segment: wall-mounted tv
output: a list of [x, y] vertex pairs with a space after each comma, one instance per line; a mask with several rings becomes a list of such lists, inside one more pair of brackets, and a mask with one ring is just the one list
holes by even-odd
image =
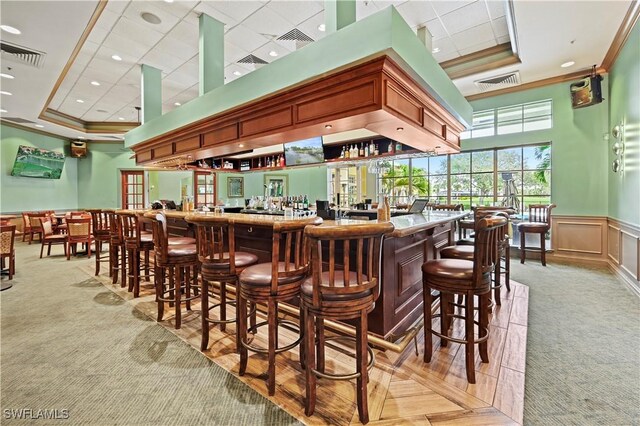
[[306, 164], [320, 163], [324, 162], [324, 156], [322, 139], [321, 136], [287, 143], [284, 144], [285, 162], [287, 166], [301, 165]]
[[64, 154], [34, 147], [20, 145], [18, 150], [11, 175], [15, 176], [39, 178], [52, 179], [60, 179], [65, 159]]

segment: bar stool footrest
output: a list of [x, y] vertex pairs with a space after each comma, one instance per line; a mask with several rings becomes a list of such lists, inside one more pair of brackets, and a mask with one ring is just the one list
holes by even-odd
[[[240, 343], [247, 349], [257, 353], [268, 354], [268, 349], [251, 345], [247, 342], [240, 340]], [[296, 340], [289, 344], [285, 346], [274, 349], [276, 354], [292, 349], [302, 341], [302, 336], [299, 336]], [[279, 319], [276, 326], [285, 325], [293, 326], [294, 329], [300, 332], [299, 324], [292, 321]], [[248, 330], [249, 333], [255, 334], [258, 328], [268, 324], [268, 321], [263, 321], [251, 327]]]
[[[357, 378], [361, 376], [361, 372], [357, 372], [345, 374], [336, 374], [321, 372], [313, 368], [312, 371], [318, 377], [327, 379], [332, 380], [349, 380]], [[371, 370], [375, 364], [375, 355], [371, 347], [367, 343], [367, 349], [369, 357], [369, 362], [367, 366], [367, 370]], [[356, 341], [355, 337], [347, 336], [335, 336], [331, 337], [325, 338], [325, 342], [331, 341], [342, 340]]]

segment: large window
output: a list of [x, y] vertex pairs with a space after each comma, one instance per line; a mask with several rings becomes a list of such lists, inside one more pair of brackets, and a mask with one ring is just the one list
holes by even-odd
[[494, 109], [475, 112], [473, 115], [472, 126], [470, 130], [466, 131], [461, 134], [461, 139], [465, 139], [525, 132], [544, 129], [548, 129], [552, 127], [552, 100], [544, 100], [536, 102], [515, 105]]
[[478, 205], [499, 205], [512, 206], [521, 211], [526, 211], [530, 203], [550, 203], [551, 187], [551, 144], [544, 144], [486, 150], [481, 150], [434, 157], [414, 158], [410, 160], [388, 161], [384, 172], [378, 176], [378, 190], [389, 196], [391, 205], [408, 204], [413, 198], [428, 197], [431, 203], [444, 203], [463, 204], [466, 210]]
[[329, 187], [329, 198], [337, 206], [341, 208], [348, 208], [352, 205], [360, 202], [364, 200], [366, 192], [366, 167], [362, 166], [349, 166], [330, 169], [331, 173]]

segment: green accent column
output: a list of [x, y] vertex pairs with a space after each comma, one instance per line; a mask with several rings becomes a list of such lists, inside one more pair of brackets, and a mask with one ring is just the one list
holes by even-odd
[[356, 20], [356, 4], [355, 0], [325, 0], [325, 30], [327, 34], [335, 32], [355, 22]]
[[224, 24], [221, 22], [203, 13], [199, 18], [199, 97], [214, 89], [224, 84]]
[[418, 39], [426, 46], [430, 53], [431, 52], [432, 52], [433, 47], [432, 46], [432, 36], [430, 32], [428, 30], [426, 26], [420, 26], [422, 27], [418, 27], [417, 32]]
[[142, 105], [141, 114], [141, 123], [143, 124], [154, 119], [162, 115], [161, 72], [159, 69], [143, 64], [141, 66], [141, 101]]

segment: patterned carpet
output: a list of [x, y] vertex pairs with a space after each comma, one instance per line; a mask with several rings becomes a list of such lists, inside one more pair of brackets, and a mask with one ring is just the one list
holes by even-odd
[[535, 260], [520, 266], [516, 259], [512, 264], [512, 278], [530, 287], [529, 322], [525, 387], [524, 425], [640, 425], [640, 299], [631, 293], [608, 269], [551, 264], [544, 268]]
[[[280, 425], [299, 424], [290, 415], [254, 391], [147, 317], [132, 310], [129, 305], [94, 279], [87, 279], [86, 268], [95, 261], [77, 258], [67, 262], [61, 254], [38, 260], [39, 244], [29, 246], [19, 243], [17, 249], [17, 274], [13, 281], [13, 288], [1, 293], [1, 397], [0, 424], [11, 424], [146, 425], [257, 425]], [[11, 420], [19, 413], [39, 420]], [[45, 418], [49, 415], [66, 417], [65, 409], [69, 419], [57, 420]], [[62, 251], [60, 247], [53, 247], [54, 254]], [[38, 410], [59, 410], [55, 414]]]

